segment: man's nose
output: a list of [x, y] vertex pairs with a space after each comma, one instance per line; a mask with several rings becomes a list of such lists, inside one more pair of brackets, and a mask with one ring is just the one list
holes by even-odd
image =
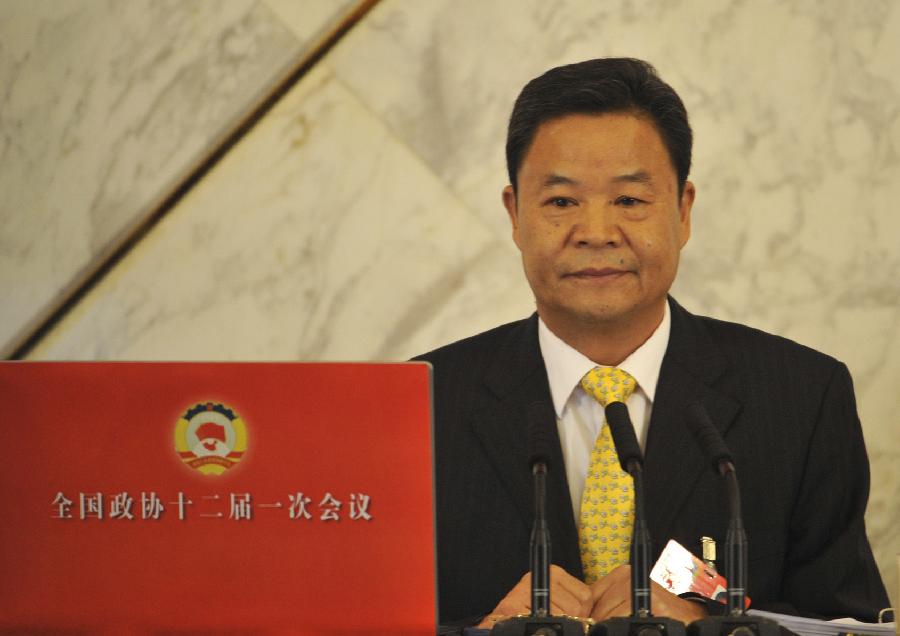
[[616, 246], [620, 245], [623, 239], [618, 211], [612, 206], [604, 203], [584, 206], [581, 207], [571, 236], [573, 243], [578, 247], [593, 247]]

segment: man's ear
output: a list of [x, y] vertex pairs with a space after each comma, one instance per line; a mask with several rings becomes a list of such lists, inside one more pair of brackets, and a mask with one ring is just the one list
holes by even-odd
[[512, 233], [513, 239], [517, 246], [519, 241], [518, 237], [519, 221], [517, 211], [517, 205], [516, 194], [511, 185], [507, 185], [502, 192], [502, 198], [503, 204], [507, 211], [512, 227]]
[[691, 230], [691, 212], [696, 194], [695, 185], [691, 182], [686, 180], [679, 205], [680, 242], [682, 247], [686, 244], [690, 236]]

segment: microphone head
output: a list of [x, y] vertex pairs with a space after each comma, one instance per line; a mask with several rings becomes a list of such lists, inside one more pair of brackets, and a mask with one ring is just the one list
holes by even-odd
[[605, 408], [607, 422], [620, 462], [623, 471], [631, 473], [630, 467], [635, 463], [639, 467], [643, 465], [643, 457], [626, 405], [621, 402], [611, 402]]
[[526, 412], [529, 449], [529, 466], [533, 467], [537, 462], [542, 462], [549, 467], [551, 460], [551, 449], [553, 448], [555, 428], [555, 413], [546, 401], [536, 401], [529, 404]]
[[712, 422], [707, 411], [700, 402], [693, 402], [687, 408], [687, 425], [705, 454], [712, 464], [714, 471], [719, 472], [723, 462], [733, 463], [733, 458], [722, 437], [718, 430]]

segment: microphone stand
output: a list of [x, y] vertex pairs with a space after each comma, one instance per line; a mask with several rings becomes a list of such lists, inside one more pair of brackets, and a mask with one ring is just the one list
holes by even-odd
[[688, 406], [688, 424], [715, 469], [726, 481], [729, 511], [729, 524], [726, 536], [726, 568], [728, 611], [726, 616], [711, 616], [695, 621], [688, 626], [687, 636], [777, 636], [782, 632], [777, 622], [765, 618], [748, 616], [745, 611], [747, 571], [747, 539], [743, 524], [739, 486], [733, 459], [719, 432], [715, 427], [704, 407], [698, 402]]
[[666, 617], [657, 617], [652, 615], [649, 571], [650, 565], [651, 542], [644, 512], [643, 468], [643, 458], [625, 403], [611, 402], [605, 409], [607, 420], [619, 458], [622, 469], [630, 474], [633, 480], [635, 514], [630, 552], [631, 568], [631, 616], [610, 618], [599, 623], [590, 630], [589, 636], [685, 636], [685, 625], [680, 621]]
[[551, 541], [546, 516], [546, 485], [552, 437], [545, 424], [548, 420], [547, 405], [541, 401], [530, 404], [527, 414], [531, 453], [530, 463], [533, 477], [535, 516], [530, 541], [531, 593], [531, 614], [505, 619], [495, 624], [490, 632], [492, 636], [585, 636], [585, 626], [574, 618], [550, 615], [550, 588]]
[[532, 603], [532, 615], [536, 617], [546, 617], [550, 615], [550, 589], [549, 571], [551, 556], [551, 543], [546, 518], [546, 483], [547, 467], [545, 462], [537, 461], [532, 468], [535, 496], [535, 518], [531, 538], [531, 558], [530, 563], [532, 575], [531, 589]]

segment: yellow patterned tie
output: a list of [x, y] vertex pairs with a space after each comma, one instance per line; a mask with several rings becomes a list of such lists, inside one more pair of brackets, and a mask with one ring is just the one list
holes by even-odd
[[[618, 565], [628, 563], [634, 516], [633, 481], [631, 476], [621, 470], [608, 425], [604, 424], [593, 448], [582, 500], [579, 529], [580, 548], [585, 580], [589, 585], [609, 573]], [[609, 403], [617, 401], [624, 403], [636, 388], [636, 380], [626, 372], [618, 368], [597, 366], [581, 379], [581, 386], [604, 407]]]

